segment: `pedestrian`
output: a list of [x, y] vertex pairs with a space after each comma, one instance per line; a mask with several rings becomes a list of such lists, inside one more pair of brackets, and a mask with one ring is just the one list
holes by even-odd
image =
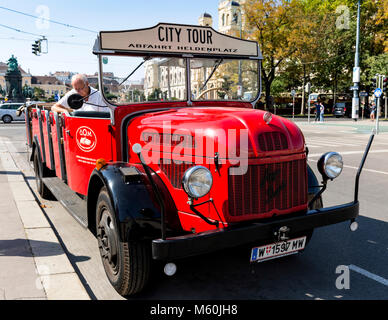
[[319, 121], [320, 117], [320, 107], [318, 101], [314, 104], [315, 108], [315, 118], [314, 122], [315, 122]]
[[376, 104], [373, 102], [372, 101], [370, 108], [370, 118], [372, 122], [375, 120], [376, 108]]
[[323, 106], [322, 102], [319, 102], [320, 118], [320, 122], [324, 122], [324, 104]]

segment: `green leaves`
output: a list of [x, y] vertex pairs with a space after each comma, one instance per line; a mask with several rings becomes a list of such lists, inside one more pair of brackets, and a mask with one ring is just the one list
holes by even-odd
[[[268, 103], [272, 88], [278, 93], [282, 90], [288, 91], [294, 87], [300, 87], [303, 82], [311, 81], [313, 90], [321, 89], [327, 92], [331, 91], [346, 92], [351, 85], [351, 77], [354, 61], [356, 34], [357, 1], [351, 0], [247, 0], [243, 6], [246, 18], [245, 34], [259, 42], [263, 55], [263, 80]], [[365, 79], [372, 70], [384, 68], [387, 64], [388, 42], [387, 38], [388, 22], [388, 0], [362, 0], [361, 13], [360, 40], [360, 63], [362, 79]], [[275, 77], [280, 79], [273, 84]]]

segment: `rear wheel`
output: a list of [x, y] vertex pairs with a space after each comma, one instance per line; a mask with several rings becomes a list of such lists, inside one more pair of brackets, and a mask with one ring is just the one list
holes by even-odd
[[124, 296], [134, 294], [141, 291], [145, 286], [149, 278], [150, 273], [151, 257], [150, 247], [148, 243], [141, 241], [135, 241], [121, 242], [119, 236], [115, 217], [113, 207], [111, 203], [109, 195], [105, 187], [101, 189], [97, 202], [96, 215], [96, 226], [98, 243], [102, 261], [106, 274], [111, 284], [119, 294]]
[[12, 122], [13, 119], [12, 118], [10, 115], [4, 115], [2, 119], [4, 123], [8, 123], [7, 124]]
[[54, 198], [51, 192], [45, 185], [43, 181], [43, 178], [47, 176], [43, 167], [43, 165], [39, 159], [38, 153], [39, 152], [35, 151], [33, 160], [35, 175], [36, 184], [37, 190], [40, 196], [44, 199], [53, 200]]

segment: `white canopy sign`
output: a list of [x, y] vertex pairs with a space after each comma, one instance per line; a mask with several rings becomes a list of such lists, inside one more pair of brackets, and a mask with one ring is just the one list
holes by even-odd
[[108, 50], [132, 52], [176, 53], [181, 54], [212, 55], [243, 56], [255, 57], [259, 56], [258, 44], [254, 41], [243, 40], [219, 33], [210, 27], [159, 23], [157, 26], [151, 28], [125, 31], [100, 31], [100, 46], [101, 50]]

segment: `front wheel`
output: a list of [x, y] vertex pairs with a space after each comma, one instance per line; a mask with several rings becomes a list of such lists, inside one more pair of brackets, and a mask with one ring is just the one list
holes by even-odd
[[124, 296], [128, 295], [132, 295], [141, 291], [145, 286], [148, 281], [150, 273], [151, 258], [150, 245], [142, 241], [130, 241], [126, 242], [120, 241], [118, 230], [113, 207], [111, 203], [109, 195], [105, 187], [100, 192], [97, 202], [96, 215], [96, 222], [97, 238], [102, 261], [105, 272], [111, 284], [119, 294]]
[[8, 124], [12, 122], [12, 117], [8, 115], [4, 115], [2, 119], [4, 123]]

